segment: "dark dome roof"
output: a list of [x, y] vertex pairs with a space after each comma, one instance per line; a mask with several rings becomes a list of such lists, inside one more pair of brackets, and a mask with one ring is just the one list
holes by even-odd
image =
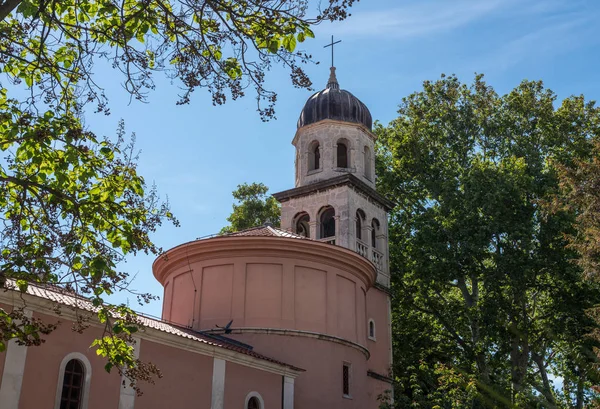
[[331, 74], [326, 89], [313, 94], [307, 101], [301, 113], [297, 124], [298, 128], [326, 119], [330, 119], [361, 124], [371, 131], [372, 125], [372, 117], [366, 105], [348, 91], [340, 89], [335, 74], [335, 67], [331, 67]]

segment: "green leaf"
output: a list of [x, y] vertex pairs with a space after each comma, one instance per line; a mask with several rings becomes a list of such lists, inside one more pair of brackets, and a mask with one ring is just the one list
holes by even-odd
[[18, 279], [20, 280], [16, 280], [16, 284], [19, 290], [19, 291], [24, 293], [27, 291], [28, 287], [28, 283], [26, 280]]
[[268, 49], [269, 51], [270, 52], [274, 54], [278, 51], [280, 46], [279, 41], [273, 39], [269, 41]]
[[284, 36], [283, 44], [284, 48], [289, 52], [293, 52], [295, 50], [296, 46], [296, 40], [295, 36], [292, 34], [285, 37]]

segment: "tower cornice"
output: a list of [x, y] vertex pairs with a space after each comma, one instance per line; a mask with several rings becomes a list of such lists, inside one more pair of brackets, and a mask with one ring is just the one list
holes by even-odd
[[308, 239], [280, 237], [250, 236], [233, 236], [221, 236], [189, 242], [170, 249], [155, 260], [152, 267], [155, 278], [164, 285], [167, 277], [178, 268], [183, 267], [197, 261], [225, 258], [276, 257], [302, 259], [341, 268], [359, 279], [367, 289], [374, 285], [377, 273], [375, 267], [369, 260], [346, 248]]
[[293, 198], [310, 195], [319, 191], [327, 190], [337, 186], [349, 185], [361, 191], [373, 199], [388, 211], [392, 210], [395, 206], [394, 202], [386, 198], [357, 177], [352, 174], [347, 173], [342, 175], [306, 185], [280, 192], [274, 193], [273, 196], [280, 202], [284, 202]]
[[338, 120], [330, 119], [323, 119], [323, 120], [298, 128], [292, 141], [292, 144], [295, 145], [300, 135], [308, 130], [313, 129], [317, 129], [324, 126], [331, 125], [354, 128], [359, 130], [366, 134], [369, 138], [376, 142], [377, 136], [370, 130], [365, 126], [361, 124], [357, 123], [352, 123]]

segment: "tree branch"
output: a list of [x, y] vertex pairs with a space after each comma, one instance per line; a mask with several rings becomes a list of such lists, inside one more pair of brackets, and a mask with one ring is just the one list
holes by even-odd
[[21, 1], [22, 0], [5, 0], [0, 6], [0, 21], [3, 21], [12, 11]]

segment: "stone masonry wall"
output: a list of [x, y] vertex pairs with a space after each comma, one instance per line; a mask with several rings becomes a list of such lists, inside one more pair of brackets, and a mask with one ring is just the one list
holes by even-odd
[[[374, 142], [375, 136], [359, 125], [331, 120], [325, 120], [299, 129], [293, 142], [296, 149], [296, 178], [295, 183], [296, 187], [302, 186], [335, 177], [345, 173], [352, 173], [374, 189], [375, 185]], [[337, 168], [337, 144], [340, 140], [345, 141], [348, 148], [349, 168]], [[318, 141], [321, 157], [319, 169], [309, 171], [309, 149], [314, 141]], [[369, 154], [368, 172], [365, 172], [365, 165], [364, 150], [367, 146]]]

